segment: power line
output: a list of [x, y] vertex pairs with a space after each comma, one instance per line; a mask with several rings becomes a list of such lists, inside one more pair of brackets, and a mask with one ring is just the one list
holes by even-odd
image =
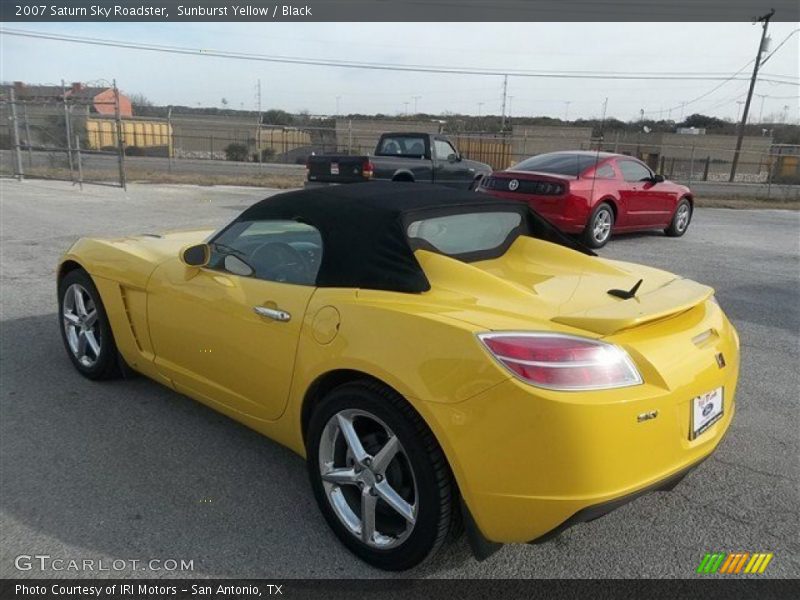
[[[506, 76], [540, 78], [575, 79], [638, 80], [718, 80], [727, 81], [739, 74], [730, 75], [718, 73], [691, 73], [669, 72], [659, 73], [564, 71], [535, 71], [489, 68], [480, 69], [459, 67], [380, 63], [298, 57], [188, 48], [184, 47], [153, 44], [145, 44], [104, 39], [3, 28], [0, 34], [21, 37], [81, 44], [194, 56], [199, 56], [263, 62], [373, 70], [495, 76]], [[761, 79], [781, 84], [800, 86], [800, 82], [785, 81], [791, 77], [775, 74], [772, 79]]]

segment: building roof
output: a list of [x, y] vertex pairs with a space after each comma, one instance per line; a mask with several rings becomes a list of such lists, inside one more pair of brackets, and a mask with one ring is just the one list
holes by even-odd
[[30, 85], [15, 81], [13, 85], [3, 85], [3, 94], [7, 96], [11, 88], [13, 88], [18, 99], [42, 101], [45, 102], [62, 102], [65, 94], [68, 99], [82, 101], [89, 103], [100, 94], [110, 89], [109, 87], [89, 86], [85, 86], [81, 84], [75, 83], [66, 86], [66, 95], [61, 85]]

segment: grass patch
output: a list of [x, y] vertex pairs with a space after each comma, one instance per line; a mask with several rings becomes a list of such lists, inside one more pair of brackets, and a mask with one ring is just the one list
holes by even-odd
[[[189, 184], [205, 186], [226, 185], [261, 187], [284, 189], [302, 187], [306, 172], [302, 171], [295, 175], [260, 173], [243, 175], [239, 174], [224, 175], [216, 174], [190, 173], [172, 173], [160, 171], [152, 171], [133, 167], [126, 169], [127, 183], [177, 184]], [[40, 179], [62, 180], [71, 181], [69, 169], [53, 167], [26, 168], [25, 177]], [[118, 184], [118, 174], [112, 171], [104, 170], [86, 170], [83, 174], [83, 181], [87, 184], [95, 183]], [[13, 172], [3, 167], [0, 171], [1, 176], [13, 176]]]
[[699, 197], [695, 199], [695, 206], [705, 208], [755, 209], [771, 209], [800, 210], [800, 198], [790, 198], [786, 199], [776, 198], [769, 199], [753, 197]]

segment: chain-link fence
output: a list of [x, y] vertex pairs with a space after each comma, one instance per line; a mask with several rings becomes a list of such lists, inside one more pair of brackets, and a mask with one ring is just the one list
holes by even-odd
[[[518, 125], [502, 135], [494, 132], [464, 133], [447, 120], [403, 120], [296, 117], [293, 125], [261, 123], [258, 113], [209, 115], [166, 112], [166, 117], [135, 117], [113, 83], [109, 86], [36, 86], [19, 90], [7, 85], [0, 101], [0, 163], [3, 174], [21, 177], [45, 177], [125, 186], [127, 180], [227, 183], [266, 183], [265, 177], [281, 177], [280, 186], [288, 187], [302, 184], [307, 156], [314, 154], [372, 155], [381, 134], [388, 131], [416, 131], [448, 135], [465, 158], [488, 163], [493, 169], [504, 169], [532, 155], [561, 150], [607, 151], [635, 156], [646, 162], [653, 170], [681, 183], [729, 181], [736, 140], [735, 136], [608, 131], [599, 140], [588, 127]], [[800, 146], [775, 145], [768, 136], [746, 136], [734, 181], [767, 184], [800, 184]]]

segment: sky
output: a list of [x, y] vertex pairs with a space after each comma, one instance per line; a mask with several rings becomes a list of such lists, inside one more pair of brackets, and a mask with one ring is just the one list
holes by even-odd
[[[753, 60], [761, 31], [760, 26], [747, 23], [285, 23], [26, 23], [2, 25], [8, 28], [144, 43], [261, 54], [387, 63], [502, 69], [676, 73], [711, 73], [731, 75]], [[125, 94], [142, 94], [157, 105], [222, 106], [223, 97], [231, 108], [253, 109], [257, 108], [257, 81], [261, 80], [262, 109], [276, 108], [294, 112], [306, 110], [314, 114], [381, 113], [392, 115], [419, 112], [431, 113], [501, 114], [504, 81], [501, 76], [410, 73], [267, 63], [103, 47], [1, 35], [0, 79], [41, 84], [77, 81], [116, 80]], [[600, 117], [607, 97], [607, 116], [627, 120], [637, 120], [644, 109], [646, 118], [678, 118], [697, 112], [736, 120], [748, 88], [748, 81], [731, 81], [706, 97], [694, 100], [718, 85], [720, 81], [600, 80], [511, 77], [508, 82], [510, 116], [547, 116], [572, 119]], [[786, 116], [791, 123], [800, 120], [800, 37], [797, 23], [771, 23], [772, 50], [789, 35], [789, 40], [763, 67], [763, 77], [774, 75], [793, 78], [794, 85], [758, 82], [751, 110], [751, 121]], [[751, 64], [739, 75], [749, 79]]]

